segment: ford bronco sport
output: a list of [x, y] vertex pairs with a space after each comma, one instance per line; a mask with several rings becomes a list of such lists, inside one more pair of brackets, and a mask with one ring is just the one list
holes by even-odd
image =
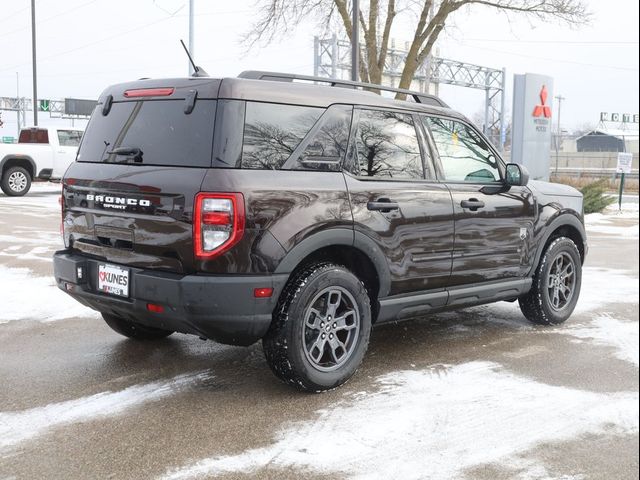
[[266, 72], [245, 72], [238, 78], [194, 78], [143, 80], [112, 86], [103, 93], [87, 127], [76, 160], [64, 175], [62, 193], [62, 227], [65, 249], [54, 254], [55, 278], [60, 289], [100, 313], [114, 331], [137, 340], [154, 340], [180, 331], [231, 345], [250, 345], [261, 339], [266, 359], [276, 376], [302, 390], [318, 391], [337, 387], [353, 375], [366, 352], [372, 325], [490, 302], [518, 300], [524, 315], [532, 322], [549, 325], [564, 322], [576, 306], [581, 284], [581, 270], [587, 248], [580, 193], [569, 187], [531, 180], [522, 165], [505, 163], [489, 141], [464, 116], [448, 108], [438, 97], [402, 90], [409, 100], [393, 100], [367, 90], [400, 90], [366, 84]]

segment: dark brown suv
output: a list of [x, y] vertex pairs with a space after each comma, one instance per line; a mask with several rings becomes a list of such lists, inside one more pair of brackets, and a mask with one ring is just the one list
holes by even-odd
[[528, 173], [519, 164], [507, 164], [471, 122], [435, 97], [405, 90], [408, 101], [393, 100], [368, 90], [398, 90], [348, 82], [265, 72], [246, 72], [238, 78], [191, 78], [147, 80], [112, 86], [103, 93], [89, 123], [76, 159], [63, 178], [62, 221], [65, 249], [54, 254], [55, 275], [58, 286], [80, 302], [101, 312], [108, 325], [120, 334], [139, 340], [159, 339], [178, 331], [234, 345], [249, 345], [261, 339], [267, 360], [276, 376], [301, 389], [315, 391], [336, 387], [353, 375], [364, 356], [373, 324], [490, 302], [518, 300], [525, 316], [535, 323], [556, 324], [568, 319], [578, 300], [586, 243], [580, 193], [569, 187], [528, 180]]

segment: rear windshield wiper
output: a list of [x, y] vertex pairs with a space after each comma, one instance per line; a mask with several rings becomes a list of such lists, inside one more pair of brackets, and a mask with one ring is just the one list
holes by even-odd
[[[136, 147], [119, 147], [107, 152], [108, 155], [125, 156], [132, 157], [134, 162], [138, 163], [142, 163], [143, 159], [142, 160], [143, 153], [141, 149]], [[116, 163], [125, 163], [130, 159], [127, 159]]]

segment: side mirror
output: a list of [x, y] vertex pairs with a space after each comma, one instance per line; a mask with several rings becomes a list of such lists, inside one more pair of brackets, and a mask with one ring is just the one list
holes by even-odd
[[510, 163], [506, 165], [505, 174], [505, 184], [509, 186], [527, 186], [529, 179], [529, 173], [527, 169], [522, 165], [515, 163]]

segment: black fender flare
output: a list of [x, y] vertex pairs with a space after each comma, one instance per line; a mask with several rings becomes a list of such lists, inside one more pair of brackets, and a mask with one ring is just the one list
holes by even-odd
[[379, 279], [379, 289], [378, 294], [380, 298], [387, 296], [390, 289], [390, 273], [386, 258], [380, 248], [371, 238], [360, 232], [345, 228], [331, 228], [314, 234], [306, 238], [292, 248], [281, 261], [273, 274], [290, 273], [307, 257], [316, 251], [322, 248], [341, 245], [353, 247], [359, 250], [371, 260]]
[[5, 164], [10, 160], [23, 160], [30, 164], [32, 172], [32, 179], [36, 178], [38, 174], [36, 164], [34, 160], [30, 156], [17, 154], [7, 154], [0, 162], [0, 173], [4, 172]]
[[536, 251], [535, 260], [533, 264], [531, 273], [533, 273], [537, 268], [544, 251], [545, 246], [551, 236], [557, 229], [566, 226], [574, 227], [580, 234], [586, 254], [587, 238], [585, 228], [582, 222], [574, 214], [569, 212], [563, 213], [562, 212], [552, 220], [545, 228], [546, 232], [540, 241]]

